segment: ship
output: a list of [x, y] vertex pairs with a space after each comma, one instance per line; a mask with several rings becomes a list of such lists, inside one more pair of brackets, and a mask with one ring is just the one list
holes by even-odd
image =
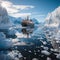
[[33, 33], [34, 29], [34, 23], [31, 18], [30, 20], [28, 15], [27, 17], [24, 21], [23, 19], [21, 23], [22, 27], [25, 27], [23, 28], [22, 29], [22, 33], [27, 35], [27, 38], [29, 38], [29, 35]]

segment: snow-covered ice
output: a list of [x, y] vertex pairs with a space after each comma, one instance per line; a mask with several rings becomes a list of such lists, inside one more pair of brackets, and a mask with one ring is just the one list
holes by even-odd
[[11, 40], [7, 39], [6, 38], [4, 33], [2, 32], [0, 32], [0, 50], [2, 48], [3, 50], [3, 48], [7, 49], [12, 47], [13, 45]]

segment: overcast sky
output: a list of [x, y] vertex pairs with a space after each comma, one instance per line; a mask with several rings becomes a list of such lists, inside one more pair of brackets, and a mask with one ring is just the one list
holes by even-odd
[[60, 6], [60, 0], [1, 0], [2, 2], [2, 6], [6, 8], [8, 12], [8, 13], [10, 16], [18, 18], [19, 17], [24, 17], [22, 16], [26, 17], [28, 14], [30, 17], [31, 18], [36, 18], [39, 22], [43, 22], [45, 19], [48, 13], [52, 12], [53, 10]]

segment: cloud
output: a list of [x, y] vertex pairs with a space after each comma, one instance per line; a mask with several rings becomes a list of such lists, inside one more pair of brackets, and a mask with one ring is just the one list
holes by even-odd
[[2, 1], [1, 5], [7, 9], [9, 15], [15, 17], [19, 17], [29, 15], [31, 15], [31, 13], [20, 13], [21, 10], [25, 10], [34, 8], [34, 6], [30, 5], [16, 5], [9, 1], [2, 0]]
[[34, 6], [24, 5], [13, 5], [14, 8], [22, 10], [25, 9], [34, 8]]
[[32, 14], [30, 13], [14, 13], [12, 14], [9, 15], [17, 18], [20, 17], [24, 17], [29, 16]]

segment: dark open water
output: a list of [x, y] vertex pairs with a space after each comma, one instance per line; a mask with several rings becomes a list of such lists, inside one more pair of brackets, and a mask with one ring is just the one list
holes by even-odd
[[[47, 49], [45, 50], [51, 51], [49, 50], [53, 47], [52, 46], [48, 40], [46, 38], [44, 32], [43, 34], [43, 30], [41, 30], [40, 28], [34, 32], [31, 36], [31, 38], [18, 38], [19, 40], [19, 42], [25, 42], [27, 44], [25, 45], [16, 45], [10, 49], [5, 49], [7, 50], [1, 49], [4, 51], [8, 51], [17, 50], [22, 54], [23, 58], [22, 60], [33, 60], [31, 59], [36, 58], [38, 60], [46, 60], [46, 58], [47, 56], [41, 53], [41, 51]], [[45, 47], [45, 48], [44, 49], [44, 47]], [[7, 53], [6, 52], [6, 54], [7, 54]], [[6, 60], [7, 60], [7, 59], [6, 58]], [[21, 59], [20, 58], [20, 60], [21, 60]]]

